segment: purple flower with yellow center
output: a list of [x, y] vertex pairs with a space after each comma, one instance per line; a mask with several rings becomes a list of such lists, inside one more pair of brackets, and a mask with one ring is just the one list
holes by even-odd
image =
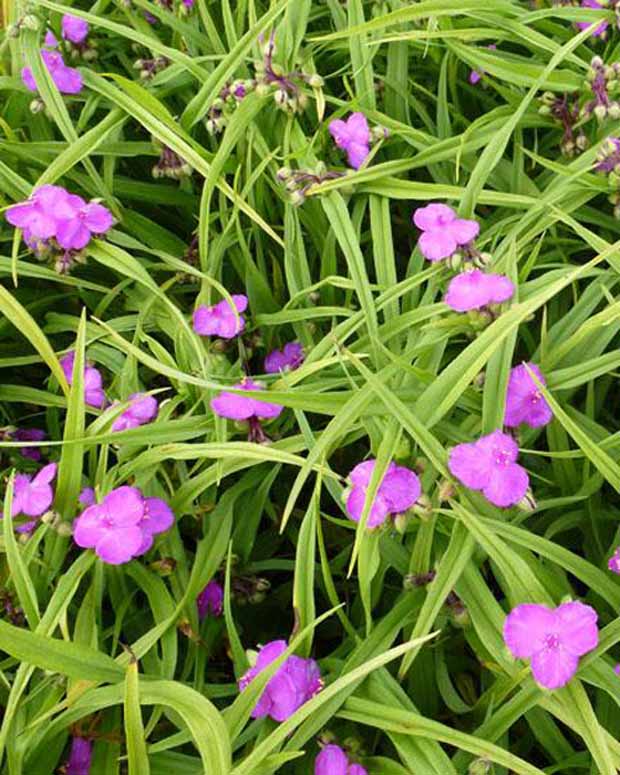
[[546, 385], [545, 379], [538, 366], [530, 362], [514, 367], [511, 371], [507, 388], [504, 424], [509, 427], [516, 427], [523, 423], [533, 428], [541, 427], [552, 421], [553, 415], [551, 408], [542, 394], [539, 387], [531, 376], [530, 372], [534, 374], [541, 385]]
[[571, 601], [552, 609], [540, 604], [522, 604], [513, 609], [505, 620], [503, 631], [504, 642], [513, 656], [520, 659], [529, 659], [534, 680], [545, 689], [556, 689], [566, 685], [576, 673], [580, 657], [593, 650], [598, 644], [599, 636], [597, 622], [598, 617], [594, 608], [577, 601]]
[[345, 121], [337, 119], [330, 122], [329, 131], [337, 146], [346, 151], [349, 165], [355, 169], [359, 169], [370, 153], [370, 132], [367, 120], [364, 114], [360, 112], [355, 112]]
[[153, 396], [140, 393], [136, 393], [129, 396], [131, 403], [114, 421], [112, 425], [112, 431], [121, 431], [136, 428], [150, 422], [157, 416], [158, 410], [158, 402]]
[[304, 353], [302, 345], [298, 342], [289, 342], [284, 346], [282, 350], [274, 350], [265, 357], [264, 368], [265, 373], [277, 373], [287, 370], [295, 370], [304, 362]]
[[[48, 511], [54, 499], [54, 491], [51, 484], [56, 475], [57, 467], [54, 462], [44, 467], [35, 475], [19, 474], [15, 475], [11, 513], [13, 517], [24, 515], [30, 517], [40, 517]], [[17, 532], [24, 533], [31, 532], [36, 525], [36, 521], [30, 521], [17, 527]]]
[[350, 762], [345, 751], [339, 746], [335, 744], [330, 744], [323, 747], [321, 751], [316, 757], [314, 767], [314, 775], [368, 775], [367, 770], [359, 764]]
[[209, 615], [218, 617], [222, 614], [223, 606], [224, 591], [221, 585], [216, 581], [212, 579], [205, 587], [199, 595], [197, 599], [197, 603], [199, 618], [202, 619]]
[[143, 554], [151, 548], [155, 535], [167, 531], [174, 523], [174, 515], [170, 508], [163, 500], [156, 498], [145, 498], [137, 487], [122, 486], [111, 491], [101, 503], [88, 506], [74, 522], [73, 538], [76, 544], [83, 548], [93, 548], [100, 559], [109, 564], [122, 564]]
[[[287, 658], [267, 684], [252, 713], [252, 718], [260, 718], [268, 716], [279, 722], [284, 721], [322, 689], [322, 683], [319, 667], [315, 660], [292, 655]], [[256, 663], [239, 681], [239, 688], [242, 692], [265, 668], [283, 654], [287, 647], [286, 640], [276, 640], [262, 646], [257, 656]]]
[[460, 219], [453, 209], [443, 204], [432, 203], [422, 208], [418, 208], [413, 215], [413, 222], [422, 232], [419, 238], [418, 245], [423, 256], [433, 262], [448, 258], [455, 253], [458, 248], [469, 244], [478, 236], [480, 228], [478, 223], [472, 220]]
[[[96, 408], [100, 408], [105, 404], [106, 400], [102, 385], [103, 382], [101, 374], [93, 365], [86, 364], [84, 371], [84, 381], [85, 403]], [[59, 361], [69, 385], [72, 385], [75, 355], [75, 351], [70, 351]]]
[[245, 329], [245, 319], [242, 314], [248, 307], [248, 298], [242, 294], [235, 294], [231, 296], [234, 306], [234, 310], [225, 298], [216, 304], [209, 307], [202, 305], [195, 310], [193, 317], [193, 327], [195, 332], [203, 336], [216, 336], [226, 339], [232, 339]]
[[75, 44], [82, 44], [86, 39], [89, 33], [89, 24], [84, 19], [68, 14], [62, 16], [61, 26], [63, 39], [67, 40]]
[[510, 299], [514, 294], [515, 289], [511, 280], [503, 275], [485, 273], [478, 269], [466, 271], [454, 277], [450, 282], [444, 300], [455, 311], [462, 312], [479, 309], [494, 304], [499, 304]]
[[512, 437], [497, 430], [473, 442], [460, 444], [451, 449], [448, 464], [449, 470], [462, 484], [473, 490], [482, 491], [483, 495], [493, 504], [499, 507], [508, 507], [519, 503], [525, 495], [529, 486], [529, 478], [525, 469], [516, 462], [519, 450], [517, 445]]
[[73, 737], [71, 746], [70, 755], [64, 770], [65, 775], [90, 775], [91, 767], [93, 745], [91, 741], [82, 737]]
[[[421, 493], [421, 487], [419, 479], [415, 473], [407, 468], [391, 462], [379, 486], [369, 512], [366, 527], [373, 528], [381, 524], [391, 515], [405, 512], [417, 501]], [[377, 460], [372, 459], [363, 462], [354, 467], [348, 476], [353, 485], [347, 498], [347, 511], [350, 518], [355, 522], [359, 522], [362, 516], [367, 492]]]
[[[41, 49], [40, 53], [46, 68], [59, 91], [66, 94], [77, 94], [82, 90], [83, 84], [82, 77], [79, 71], [66, 65], [61, 54], [56, 51], [50, 51], [46, 49]], [[22, 81], [28, 90], [32, 92], [37, 92], [37, 86], [31, 68], [25, 66], [21, 72]]]

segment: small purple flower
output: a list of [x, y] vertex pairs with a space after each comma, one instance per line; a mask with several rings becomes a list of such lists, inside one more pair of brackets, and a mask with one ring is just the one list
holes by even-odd
[[450, 282], [444, 300], [451, 308], [458, 312], [462, 312], [479, 309], [488, 305], [501, 303], [511, 298], [514, 293], [514, 286], [510, 279], [503, 275], [493, 274], [486, 274], [478, 269], [466, 271], [454, 277]]
[[360, 112], [353, 112], [346, 121], [337, 119], [330, 122], [329, 131], [337, 146], [346, 151], [349, 165], [358, 170], [370, 153], [370, 132], [367, 120], [364, 114]]
[[73, 737], [71, 747], [69, 759], [65, 766], [65, 775], [90, 775], [93, 745], [90, 740], [80, 737]]
[[[475, 69], [471, 71], [470, 70], [469, 81], [471, 85], [477, 85], [486, 73], [483, 69], [477, 70]], [[497, 44], [491, 44], [486, 47], [490, 50], [497, 50]]]
[[61, 22], [62, 32], [62, 38], [76, 44], [80, 44], [84, 42], [89, 33], [89, 24], [84, 19], [68, 14], [64, 14]]
[[618, 675], [620, 675], [620, 664], [616, 664], [613, 669], [615, 674]]
[[324, 746], [315, 759], [314, 770], [314, 775], [348, 775], [348, 758], [344, 750], [340, 746], [333, 744]]
[[[14, 489], [11, 513], [13, 517], [22, 514], [31, 517], [40, 517], [49, 510], [54, 498], [54, 491], [51, 484], [56, 475], [57, 467], [55, 463], [51, 463], [40, 470], [34, 477], [26, 474], [16, 474], [14, 481]], [[36, 525], [36, 521], [30, 521], [17, 527], [16, 531], [22, 533], [30, 533]]]
[[[11, 435], [14, 440], [17, 441], [29, 442], [34, 441], [43, 441], [46, 437], [45, 430], [33, 428], [34, 429], [16, 429]], [[28, 446], [20, 449], [21, 455], [38, 462], [41, 458], [41, 453], [37, 447]]]
[[201, 305], [195, 311], [193, 317], [193, 327], [195, 332], [203, 336], [218, 336], [225, 339], [232, 339], [245, 329], [245, 319], [242, 314], [248, 307], [248, 298], [242, 294], [236, 294], [231, 297], [237, 312], [237, 317], [226, 298], [211, 307]]
[[593, 608], [580, 602], [573, 601], [565, 603], [554, 609], [538, 604], [522, 604], [513, 609], [505, 620], [503, 631], [504, 642], [515, 658], [530, 660], [533, 677], [538, 684], [547, 689], [555, 689], [566, 685], [576, 673], [580, 657], [597, 647], [599, 636], [597, 622], [598, 616]]
[[518, 446], [512, 437], [497, 430], [475, 442], [459, 444], [450, 451], [448, 466], [450, 471], [463, 484], [470, 489], [482, 491], [483, 495], [493, 504], [499, 507], [507, 507], [517, 504], [525, 495], [529, 486], [529, 478], [525, 469], [516, 462], [518, 455]]
[[617, 547], [614, 553], [610, 558], [608, 562], [608, 569], [614, 573], [620, 575], [620, 547]]
[[413, 219], [414, 224], [422, 231], [418, 243], [421, 252], [424, 257], [433, 262], [450, 257], [459, 247], [470, 243], [479, 235], [479, 224], [475, 221], [458, 218], [454, 210], [446, 205], [433, 203], [418, 209], [414, 212]]
[[[94, 367], [87, 364], [84, 371], [85, 404], [101, 409], [106, 400], [102, 385], [103, 384], [101, 373]], [[75, 351], [70, 351], [59, 361], [69, 385], [72, 385], [73, 369], [75, 355]]]
[[274, 350], [265, 357], [264, 368], [265, 373], [277, 373], [287, 370], [295, 370], [304, 362], [304, 354], [302, 345], [297, 342], [289, 342], [284, 346], [282, 350]]
[[[597, 0], [581, 0], [580, 4], [582, 8], [603, 10], [604, 6]], [[609, 24], [608, 20], [603, 20], [593, 31], [592, 36], [597, 37], [603, 36]], [[591, 20], [587, 22], [576, 22], [576, 27], [581, 31], [585, 30], [593, 23]]]
[[59, 43], [56, 37], [52, 31], [48, 30], [46, 33], [44, 40], [44, 45], [49, 48], [54, 49], [58, 47]]
[[217, 581], [212, 580], [204, 588], [197, 598], [197, 602], [199, 618], [202, 619], [208, 615], [218, 617], [222, 614], [224, 593], [222, 586]]
[[[252, 713], [252, 718], [260, 718], [268, 716], [279, 722], [284, 721], [323, 688], [318, 664], [313, 660], [291, 655], [285, 661], [274, 676], [269, 681]], [[265, 644], [259, 651], [256, 663], [239, 681], [239, 688], [242, 692], [265, 668], [283, 654], [287, 647], [286, 641], [278, 640]]]
[[[409, 469], [391, 462], [378, 489], [370, 510], [366, 526], [370, 528], [376, 527], [384, 522], [389, 515], [405, 512], [417, 501], [421, 493], [421, 486], [417, 475]], [[355, 522], [359, 522], [362, 516], [367, 491], [376, 463], [375, 458], [363, 462], [354, 467], [350, 473], [349, 478], [353, 486], [347, 498], [347, 511], [350, 518]]]
[[101, 204], [94, 202], [87, 203], [80, 197], [76, 195], [70, 195], [70, 201], [75, 210], [67, 219], [58, 219], [55, 237], [60, 246], [67, 250], [81, 250], [89, 243], [93, 234], [97, 235], [104, 234], [113, 226], [114, 219], [110, 211]]
[[79, 495], [78, 499], [81, 506], [86, 507], [90, 506], [96, 503], [95, 490], [91, 487], [87, 487], [83, 488]]
[[115, 419], [112, 425], [112, 431], [121, 431], [138, 427], [150, 422], [157, 416], [158, 410], [158, 401], [152, 396], [139, 393], [130, 395], [131, 402], [128, 408]]
[[[227, 391], [222, 391], [219, 395], [212, 399], [210, 405], [214, 412], [220, 416], [233, 420], [242, 421], [253, 418], [264, 419], [270, 419], [278, 417], [283, 410], [283, 406], [277, 404], [259, 401], [253, 398], [235, 394]], [[260, 391], [265, 390], [263, 386], [248, 378], [234, 386], [235, 389], [249, 391]]]
[[368, 771], [361, 764], [353, 763], [349, 765], [347, 775], [368, 775]]
[[[66, 65], [61, 54], [56, 51], [50, 51], [46, 49], [41, 49], [40, 53], [46, 68], [59, 91], [66, 94], [77, 94], [82, 90], [83, 84], [82, 77], [79, 71]], [[30, 67], [24, 67], [21, 72], [22, 81], [28, 90], [32, 92], [37, 92], [37, 86]]]
[[174, 514], [165, 502], [156, 498], [144, 498], [136, 487], [122, 486], [113, 490], [98, 504], [91, 505], [75, 520], [73, 536], [76, 544], [81, 547], [94, 549], [99, 558], [109, 564], [122, 564], [144, 553], [151, 548], [155, 535], [167, 531], [174, 523]]
[[507, 388], [506, 403], [506, 410], [504, 420], [504, 424], [509, 427], [515, 427], [524, 423], [533, 428], [541, 427], [549, 423], [553, 418], [552, 410], [528, 371], [531, 371], [542, 385], [546, 385], [546, 381], [538, 366], [530, 362], [514, 367], [511, 371]]
[[62, 186], [44, 185], [34, 190], [29, 199], [12, 206], [6, 210], [5, 217], [10, 224], [25, 231], [32, 238], [46, 240], [55, 236], [59, 219], [70, 217], [73, 212], [68, 193]]

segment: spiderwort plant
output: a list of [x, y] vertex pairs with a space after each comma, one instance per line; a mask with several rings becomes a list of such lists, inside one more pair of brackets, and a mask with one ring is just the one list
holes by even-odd
[[[43, 516], [50, 508], [54, 499], [54, 491], [51, 484], [56, 475], [57, 467], [55, 463], [50, 463], [33, 476], [26, 474], [17, 474], [14, 479], [14, 486], [11, 513], [14, 518], [21, 515], [37, 518]], [[36, 520], [32, 520], [17, 526], [16, 530], [21, 533], [30, 533], [36, 525]]]
[[[407, 468], [391, 462], [381, 482], [371, 505], [366, 524], [367, 528], [374, 528], [384, 523], [388, 516], [404, 513], [414, 505], [421, 495], [421, 484], [416, 474]], [[360, 521], [363, 513], [367, 492], [373, 472], [376, 466], [376, 460], [370, 459], [356, 465], [349, 474], [349, 479], [352, 485], [346, 497], [347, 512], [350, 518], [356, 522]]]
[[193, 330], [201, 336], [217, 336], [223, 339], [232, 339], [245, 330], [246, 320], [242, 314], [247, 309], [248, 303], [247, 295], [239, 294], [231, 295], [234, 309], [226, 298], [211, 306], [200, 305], [196, 309], [193, 316]]
[[[277, 418], [283, 410], [283, 406], [228, 391], [223, 391], [211, 400], [211, 408], [218, 416], [237, 421], [248, 422], [249, 430], [248, 440], [262, 443], [268, 439], [262, 428], [261, 421]], [[233, 386], [235, 390], [246, 391], [261, 391], [265, 389], [263, 385], [245, 377], [242, 382]]]

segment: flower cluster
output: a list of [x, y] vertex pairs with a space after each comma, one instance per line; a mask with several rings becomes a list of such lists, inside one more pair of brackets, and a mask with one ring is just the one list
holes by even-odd
[[597, 156], [596, 171], [607, 176], [607, 180], [611, 191], [608, 198], [610, 203], [614, 205], [614, 217], [620, 218], [620, 138], [609, 136], [602, 144]]
[[534, 679], [541, 686], [547, 689], [556, 689], [566, 685], [576, 673], [580, 657], [597, 648], [599, 637], [597, 622], [598, 617], [594, 608], [577, 601], [570, 601], [552, 609], [544, 605], [527, 603], [519, 605], [510, 612], [505, 621], [503, 631], [504, 640], [513, 657], [521, 659], [529, 659]]
[[76, 544], [81, 547], [94, 549], [98, 557], [106, 563], [115, 565], [122, 564], [147, 552], [153, 544], [154, 536], [168, 530], [174, 522], [174, 515], [169, 506], [161, 499], [143, 496], [138, 488], [127, 486], [122, 486], [111, 491], [101, 503], [88, 506], [74, 522], [73, 536]]
[[477, 310], [499, 304], [512, 298], [514, 291], [514, 284], [505, 276], [481, 271], [476, 265], [486, 267], [491, 257], [481, 253], [472, 244], [479, 234], [480, 228], [476, 221], [459, 218], [453, 209], [443, 204], [430, 204], [416, 210], [413, 215], [413, 223], [422, 231], [417, 244], [423, 256], [432, 262], [450, 259], [452, 264], [456, 266], [464, 264], [464, 271], [451, 280], [444, 300], [454, 311], [463, 312]]
[[339, 746], [335, 744], [329, 744], [324, 746], [315, 759], [314, 771], [314, 775], [368, 775], [367, 771], [362, 765], [350, 761], [345, 751]]
[[[16, 474], [14, 481], [14, 488], [11, 512], [13, 517], [21, 515], [38, 518], [49, 510], [54, 499], [54, 491], [51, 484], [56, 475], [57, 467], [55, 463], [51, 463], [40, 470], [36, 475], [32, 476], [25, 474]], [[36, 525], [36, 520], [19, 525], [16, 530], [22, 533], [30, 533]]]
[[[57, 51], [53, 51], [43, 48], [40, 52], [43, 62], [53, 81], [59, 91], [65, 94], [79, 94], [83, 87], [83, 81], [80, 72], [76, 69], [71, 67], [66, 64], [61, 53]], [[21, 72], [22, 81], [26, 88], [33, 93], [37, 93], [38, 89], [32, 71], [30, 67], [24, 67]]]
[[56, 260], [56, 270], [62, 273], [67, 273], [74, 263], [85, 259], [82, 251], [86, 248], [92, 237], [105, 234], [112, 226], [114, 222], [113, 216], [107, 208], [95, 201], [87, 202], [78, 195], [71, 194], [63, 188], [55, 185], [44, 185], [34, 190], [30, 198], [8, 208], [4, 215], [10, 224], [23, 230], [26, 243], [40, 259], [51, 258]]
[[146, 81], [152, 78], [159, 72], [163, 70], [169, 66], [170, 61], [165, 55], [152, 58], [141, 58], [135, 61], [133, 65], [134, 69], [139, 70], [141, 79]]
[[345, 173], [329, 170], [321, 160], [314, 169], [294, 170], [288, 167], [283, 167], [278, 170], [277, 175], [278, 181], [283, 184], [289, 196], [291, 204], [298, 206], [303, 204], [309, 191], [312, 187], [329, 180], [334, 180], [343, 177]]
[[154, 178], [169, 178], [175, 180], [179, 180], [191, 176], [192, 172], [191, 166], [187, 163], [171, 149], [164, 145], [161, 151], [159, 160], [152, 170], [152, 174]]
[[[620, 3], [616, 0], [588, 0], [581, 0], [580, 4], [581, 8], [597, 10], [615, 10], [618, 20], [618, 25], [620, 28]], [[605, 40], [609, 23], [605, 18], [594, 29], [592, 33], [592, 37], [598, 37]], [[586, 29], [592, 25], [592, 21], [576, 22], [576, 27], [581, 31]]]
[[[371, 528], [379, 526], [391, 515], [403, 513], [412, 507], [421, 495], [421, 487], [419, 479], [415, 473], [409, 469], [391, 462], [378, 488], [369, 512], [366, 527]], [[367, 490], [370, 484], [371, 478], [376, 465], [376, 460], [372, 459], [363, 462], [354, 467], [348, 476], [352, 486], [348, 493], [346, 502], [348, 515], [354, 522], [359, 522], [363, 513]]]
[[297, 342], [289, 342], [284, 346], [282, 350], [274, 350], [267, 355], [264, 362], [264, 370], [266, 374], [273, 374], [288, 370], [295, 370], [304, 362], [304, 352], [301, 344]]
[[[321, 690], [322, 684], [320, 671], [317, 663], [313, 660], [291, 655], [285, 660], [276, 673], [269, 681], [252, 712], [252, 718], [260, 718], [268, 716], [279, 722], [283, 722]], [[239, 681], [239, 688], [242, 692], [261, 672], [285, 652], [288, 644], [283, 639], [266, 643], [258, 652], [255, 663]]]

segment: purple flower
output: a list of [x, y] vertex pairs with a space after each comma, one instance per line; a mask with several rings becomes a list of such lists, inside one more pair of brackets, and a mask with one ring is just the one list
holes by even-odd
[[364, 114], [360, 112], [353, 112], [346, 121], [336, 119], [331, 121], [329, 125], [329, 131], [337, 146], [346, 151], [349, 165], [355, 169], [359, 169], [369, 154], [370, 150], [370, 132], [367, 120]]
[[314, 775], [368, 775], [367, 770], [359, 764], [349, 762], [348, 758], [344, 750], [339, 745], [331, 744], [323, 747], [323, 748], [316, 758], [314, 768]]
[[100, 559], [109, 564], [122, 564], [144, 553], [151, 548], [155, 535], [167, 531], [174, 523], [174, 514], [165, 502], [156, 498], [144, 498], [136, 487], [122, 486], [113, 490], [98, 504], [91, 505], [75, 520], [73, 536], [77, 545], [83, 548], [93, 548]]
[[84, 19], [76, 17], [70, 14], [64, 14], [61, 22], [62, 32], [62, 37], [67, 40], [75, 44], [80, 44], [84, 42], [89, 33], [89, 24]]
[[[391, 462], [380, 484], [371, 507], [366, 525], [370, 528], [376, 527], [384, 522], [389, 515], [405, 512], [417, 501], [421, 493], [421, 486], [417, 475], [409, 469]], [[353, 485], [347, 499], [347, 510], [351, 519], [356, 522], [360, 521], [363, 511], [367, 490], [377, 461], [373, 459], [362, 462], [354, 467], [348, 476]]]
[[51, 30], [47, 30], [44, 40], [44, 45], [49, 48], [53, 49], [57, 48], [59, 44], [57, 38]]
[[615, 674], [618, 675], [620, 675], [620, 664], [616, 664], [613, 669]]
[[479, 234], [479, 225], [476, 221], [459, 219], [453, 209], [443, 204], [433, 204], [415, 210], [413, 217], [414, 224], [423, 232], [419, 237], [418, 245], [424, 257], [433, 262], [448, 258], [461, 246], [466, 245], [473, 241]]
[[602, 143], [601, 148], [597, 156], [597, 163], [595, 168], [598, 172], [607, 173], [613, 172], [620, 162], [620, 138], [610, 136]]
[[110, 211], [101, 204], [94, 202], [87, 203], [80, 197], [76, 195], [70, 195], [70, 202], [74, 209], [68, 218], [58, 220], [55, 237], [60, 246], [67, 250], [81, 250], [89, 243], [92, 235], [104, 234], [112, 227], [114, 220]]
[[515, 367], [511, 370], [507, 390], [504, 424], [509, 427], [515, 427], [523, 423], [533, 428], [541, 427], [549, 423], [553, 418], [552, 410], [528, 371], [531, 371], [542, 385], [547, 384], [538, 366], [530, 362]]
[[[582, 8], [603, 10], [604, 6], [597, 0], [581, 0], [580, 4]], [[593, 31], [592, 36], [598, 37], [603, 36], [609, 24], [607, 20], [603, 20]], [[589, 27], [594, 22], [589, 21], [587, 22], [576, 22], [576, 27], [581, 31]]]
[[[43, 441], [46, 437], [45, 430], [33, 428], [35, 429], [17, 429], [11, 434], [12, 438], [16, 441], [30, 442], [31, 441]], [[38, 462], [41, 458], [41, 454], [38, 448], [28, 446], [20, 449], [20, 452], [23, 456]]]
[[503, 275], [493, 274], [486, 274], [478, 269], [466, 271], [454, 277], [450, 282], [444, 300], [454, 311], [463, 312], [478, 309], [493, 304], [499, 304], [511, 298], [514, 293], [514, 286], [510, 279]]
[[[51, 483], [56, 476], [57, 468], [56, 463], [51, 463], [40, 470], [34, 477], [24, 474], [16, 474], [14, 481], [14, 489], [11, 513], [13, 517], [22, 514], [31, 517], [40, 517], [49, 510], [54, 498], [54, 492]], [[15, 528], [17, 532], [28, 533], [34, 529], [37, 521], [29, 521]]]
[[81, 506], [85, 507], [90, 506], [96, 503], [95, 490], [91, 487], [87, 487], [83, 488], [79, 495], [78, 499]]
[[515, 658], [530, 659], [533, 677], [540, 686], [549, 689], [560, 688], [569, 682], [577, 670], [579, 658], [594, 649], [598, 643], [597, 613], [593, 608], [577, 601], [565, 603], [554, 609], [538, 604], [522, 604], [513, 609], [505, 620], [503, 634], [506, 645]]
[[614, 553], [610, 558], [608, 562], [608, 569], [613, 572], [620, 575], [620, 547], [617, 547]]
[[224, 592], [222, 587], [217, 581], [212, 580], [204, 588], [197, 598], [197, 602], [199, 618], [202, 619], [207, 615], [216, 616], [220, 616], [223, 609], [223, 602]]
[[[101, 409], [106, 400], [102, 385], [102, 377], [100, 372], [95, 367], [87, 364], [84, 371], [85, 404]], [[75, 351], [70, 351], [59, 361], [69, 385], [72, 385], [73, 369], [75, 355]]]
[[[274, 676], [269, 681], [252, 713], [253, 719], [268, 716], [279, 722], [286, 720], [299, 708], [313, 697], [322, 687], [319, 665], [313, 660], [291, 655], [285, 661]], [[259, 651], [256, 663], [239, 681], [239, 690], [243, 691], [259, 673], [280, 656], [288, 648], [285, 640], [278, 640], [265, 644]]]
[[[201, 304], [195, 311], [193, 317], [193, 327], [195, 332], [204, 336], [218, 336], [225, 339], [232, 339], [245, 329], [245, 318], [240, 314], [236, 316], [228, 300], [224, 299], [209, 308]], [[231, 297], [238, 314], [243, 313], [248, 305], [248, 298], [242, 294], [236, 294]]]
[[302, 345], [297, 342], [289, 342], [284, 346], [282, 350], [275, 350], [268, 354], [265, 359], [264, 366], [265, 373], [278, 373], [285, 370], [295, 370], [304, 362], [304, 354]]
[[[247, 420], [251, 418], [270, 419], [278, 417], [283, 410], [283, 406], [277, 404], [259, 401], [253, 398], [235, 394], [227, 391], [222, 391], [219, 395], [212, 399], [210, 405], [214, 412], [222, 417], [239, 421]], [[234, 386], [235, 389], [249, 391], [260, 391], [265, 390], [263, 386], [248, 378]]]
[[[61, 54], [56, 51], [50, 51], [46, 49], [41, 49], [40, 53], [46, 68], [59, 91], [66, 94], [78, 94], [82, 89], [83, 84], [82, 77], [79, 71], [66, 65]], [[22, 81], [28, 90], [32, 92], [37, 92], [37, 86], [30, 68], [25, 66], [21, 72]]]
[[[487, 74], [484, 70], [480, 69], [481, 70], [474, 70], [470, 71], [469, 79], [470, 85], [477, 85], [480, 81], [483, 75]], [[497, 50], [497, 44], [491, 44], [486, 47], [490, 50]]]
[[115, 419], [112, 425], [112, 431], [121, 431], [138, 427], [142, 425], [150, 422], [157, 416], [158, 410], [158, 401], [152, 396], [139, 393], [130, 395], [131, 402], [128, 408]]
[[81, 737], [73, 737], [71, 747], [70, 756], [65, 766], [65, 775], [90, 775], [92, 755], [92, 741]]
[[491, 503], [499, 507], [507, 507], [517, 504], [524, 496], [529, 486], [529, 478], [525, 469], [516, 462], [518, 455], [518, 446], [512, 437], [497, 430], [475, 442], [459, 444], [450, 451], [448, 466], [451, 473], [465, 486], [474, 490], [480, 490]]

